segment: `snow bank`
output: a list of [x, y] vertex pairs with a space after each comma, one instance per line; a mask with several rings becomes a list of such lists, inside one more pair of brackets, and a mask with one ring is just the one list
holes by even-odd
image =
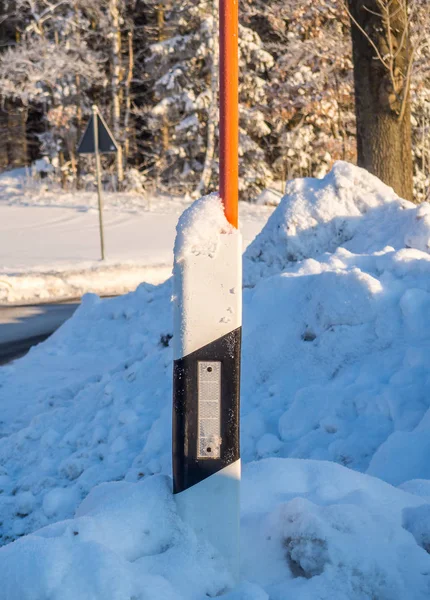
[[[355, 253], [374, 252], [388, 246], [398, 249], [406, 246], [428, 251], [429, 245], [430, 206], [424, 203], [418, 210], [415, 205], [399, 198], [394, 191], [365, 170], [339, 160], [328, 175], [322, 179], [309, 178], [292, 180], [287, 186], [286, 194], [277, 210], [273, 213], [264, 229], [248, 248], [244, 256], [245, 286], [255, 285], [259, 278], [280, 272], [303, 259], [319, 257], [326, 252], [332, 253], [341, 246]], [[403, 212], [409, 209], [406, 217]]]
[[[0, 477], [2, 493], [0, 497], [0, 539], [3, 543], [46, 524], [72, 515], [77, 504], [97, 483], [123, 478], [126, 473], [136, 482], [145, 473], [170, 472], [170, 452], [163, 445], [169, 437], [170, 407], [168, 395], [171, 385], [171, 360], [170, 341], [172, 333], [170, 300], [171, 280], [160, 286], [140, 285], [135, 293], [103, 302], [94, 295], [85, 296], [73, 319], [69, 320], [44, 344], [32, 349], [25, 358], [0, 369], [0, 395], [2, 402], [2, 415], [0, 425]], [[32, 494], [32, 502], [24, 512], [20, 512], [21, 493]], [[55, 502], [48, 496], [53, 490], [55, 494]]]
[[221, 596], [227, 600], [284, 600], [291, 597], [297, 600], [336, 599], [361, 600], [375, 598], [395, 600], [428, 598], [430, 591], [430, 558], [425, 549], [429, 539], [430, 504], [377, 480], [330, 463], [287, 459], [270, 459], [245, 466], [242, 497], [242, 583], [235, 589], [221, 557], [203, 539], [199, 539], [177, 515], [169, 478], [162, 476], [147, 477], [140, 483], [105, 483], [93, 489], [77, 510], [75, 518], [54, 524], [0, 549], [0, 575], [6, 600], [91, 600], [96, 598], [106, 600], [199, 600]]
[[[391, 487], [380, 481], [327, 462], [284, 459], [269, 459], [245, 466], [242, 490], [242, 570], [244, 577], [261, 586], [273, 600], [292, 598], [296, 600], [344, 600], [425, 598], [430, 592], [429, 556], [423, 549], [423, 538], [419, 537], [428, 525], [428, 504], [423, 505], [422, 500]], [[412, 540], [407, 520], [417, 528]], [[425, 512], [427, 518], [417, 519]]]
[[0, 549], [0, 572], [4, 597], [8, 600], [62, 600], [123, 600], [127, 599], [144, 600], [190, 600], [207, 596], [213, 597], [232, 583], [221, 561], [204, 540], [198, 540], [193, 532], [180, 521], [170, 489], [170, 483], [166, 477], [158, 476], [137, 484], [124, 483], [104, 484], [95, 488], [81, 505], [75, 519], [58, 523]]
[[166, 280], [171, 275], [171, 267], [167, 265], [141, 265], [131, 262], [121, 264], [96, 262], [54, 269], [34, 270], [22, 273], [0, 273], [0, 304], [19, 304], [45, 302], [79, 298], [84, 294], [90, 292], [104, 296], [123, 294], [135, 289], [143, 281], [148, 283], [157, 284]]
[[[246, 462], [271, 456], [327, 459], [382, 478], [395, 484], [429, 477], [426, 455], [429, 414], [430, 333], [425, 325], [430, 319], [430, 254], [414, 248], [386, 246], [387, 237], [396, 242], [383, 214], [384, 209], [396, 220], [397, 246], [404, 240], [418, 239], [420, 245], [430, 233], [422, 216], [428, 205], [418, 207], [393, 199], [377, 210], [381, 217], [363, 235], [354, 237], [355, 251], [341, 247], [289, 265], [283, 272], [260, 280], [252, 289], [245, 289], [242, 394], [242, 456]], [[97, 483], [121, 477], [134, 482], [144, 473], [170, 473], [172, 323], [170, 299], [172, 292], [170, 280], [160, 287], [140, 286], [135, 294], [102, 302], [89, 296], [73, 318], [43, 345], [31, 351], [26, 358], [0, 370], [0, 394], [3, 401], [0, 448], [0, 457], [6, 489], [0, 500], [6, 517], [0, 527], [3, 542], [58, 519], [70, 517], [77, 502]], [[44, 504], [45, 495], [57, 487], [73, 490], [55, 512]], [[30, 491], [34, 497], [31, 513], [16, 522], [18, 493]], [[340, 164], [357, 178], [362, 170]], [[383, 184], [366, 174], [375, 184], [375, 198]], [[326, 187], [332, 191], [332, 174], [326, 178]], [[285, 210], [282, 204], [271, 221]], [[414, 444], [415, 454], [404, 450]], [[317, 185], [324, 191], [324, 180]]]
[[[398, 198], [377, 179], [350, 165], [339, 162], [324, 180], [291, 183], [290, 187], [307, 193], [289, 193], [245, 256], [244, 322], [242, 394], [242, 456], [245, 463], [260, 461], [245, 469], [243, 520], [244, 542], [242, 587], [225, 595], [229, 600], [304, 598], [351, 599], [428, 597], [428, 548], [430, 479], [428, 467], [430, 356], [430, 225], [428, 204], [417, 207]], [[59, 520], [70, 519], [82, 499], [99, 483], [121, 479], [142, 489], [170, 473], [172, 324], [170, 280], [157, 287], [143, 285], [126, 297], [103, 301], [89, 295], [75, 316], [52, 337], [23, 359], [0, 370], [1, 421], [0, 426], [0, 533], [3, 544]], [[133, 574], [136, 561], [103, 541], [99, 563], [128, 574], [129, 589], [105, 598], [145, 597], [141, 582]], [[39, 533], [2, 549], [0, 569], [32, 554], [31, 544], [77, 544], [66, 540], [66, 526], [60, 525], [52, 543]], [[150, 571], [140, 568], [137, 577], [151, 575], [163, 578], [159, 585], [172, 586], [179, 598], [202, 598], [222, 592], [215, 587], [207, 590], [194, 581], [186, 591], [177, 587], [163, 568]], [[330, 460], [402, 486], [401, 490], [333, 464], [298, 461], [289, 458]], [[213, 582], [211, 572], [202, 566], [202, 580]], [[223, 568], [218, 566], [220, 581], [228, 589]], [[112, 565], [110, 551], [119, 554], [117, 566]], [[175, 515], [172, 529], [184, 527]], [[72, 547], [67, 546], [66, 559], [72, 561]], [[17, 567], [8, 566], [5, 573], [16, 573]], [[296, 233], [287, 235], [290, 220]], [[83, 546], [74, 557], [81, 562]], [[160, 564], [171, 559], [167, 550]], [[276, 455], [284, 460], [261, 460]]]
[[272, 188], [265, 188], [255, 200], [257, 205], [266, 206], [278, 206], [282, 198], [283, 194], [276, 189]]

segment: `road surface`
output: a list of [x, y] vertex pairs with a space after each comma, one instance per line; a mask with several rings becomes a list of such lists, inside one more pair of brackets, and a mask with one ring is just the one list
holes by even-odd
[[4, 364], [25, 354], [30, 347], [46, 339], [65, 321], [72, 315], [79, 305], [79, 301], [67, 303], [55, 304], [46, 304], [30, 306], [20, 306], [16, 307], [0, 306], [0, 364]]

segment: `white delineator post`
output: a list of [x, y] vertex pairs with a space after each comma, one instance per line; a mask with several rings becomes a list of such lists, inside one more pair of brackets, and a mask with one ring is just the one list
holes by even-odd
[[[179, 221], [174, 266], [174, 339], [173, 458], [174, 491], [180, 516], [212, 544], [226, 560], [226, 564], [237, 580], [239, 572], [240, 465], [239, 434], [239, 406], [242, 287], [241, 258], [242, 246], [240, 233], [226, 222], [226, 233], [219, 231], [216, 251], [208, 252], [190, 244], [191, 250], [184, 252], [180, 242], [182, 223]], [[213, 196], [198, 202], [214, 201]]]
[[183, 519], [218, 550], [235, 579], [239, 579], [240, 509], [240, 363], [242, 290], [242, 246], [238, 220], [238, 0], [220, 0], [219, 8], [220, 22], [220, 196], [209, 196], [199, 201], [184, 213], [178, 224], [174, 260], [174, 318], [173, 445], [173, 485], [179, 512]]

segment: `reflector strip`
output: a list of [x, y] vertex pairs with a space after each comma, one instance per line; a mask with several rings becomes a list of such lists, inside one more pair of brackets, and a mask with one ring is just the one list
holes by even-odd
[[210, 459], [213, 458], [220, 458], [221, 452], [221, 362], [217, 361], [198, 361], [198, 420], [197, 457]]

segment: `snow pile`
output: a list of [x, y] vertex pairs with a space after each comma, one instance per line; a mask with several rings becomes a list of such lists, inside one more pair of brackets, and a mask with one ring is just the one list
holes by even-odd
[[[244, 362], [243, 395], [251, 401], [244, 408], [243, 456], [248, 460], [273, 455], [328, 459], [370, 473], [396, 484], [415, 478], [430, 477], [425, 457], [429, 448], [427, 440], [430, 421], [428, 389], [430, 366], [430, 335], [426, 326], [430, 321], [430, 205], [417, 206], [395, 197], [392, 191], [365, 171], [339, 162], [323, 181], [297, 181], [291, 186], [317, 189], [313, 196], [287, 195], [262, 232], [245, 252], [245, 280], [256, 285], [244, 294]], [[291, 206], [296, 206], [293, 221], [301, 223], [301, 230], [291, 239], [284, 236], [290, 221], [283, 221]], [[347, 212], [347, 203], [351, 217], [330, 221], [326, 214]], [[321, 225], [314, 224], [314, 210], [319, 210]], [[337, 188], [333, 183], [340, 175], [343, 186]], [[332, 240], [327, 231], [336, 224]], [[348, 230], [345, 243], [338, 235]], [[385, 189], [389, 200], [382, 204]], [[261, 278], [262, 274], [273, 274], [272, 278]], [[288, 254], [294, 246], [294, 260]], [[314, 257], [299, 260], [297, 255]], [[358, 182], [354, 188], [347, 181]]]
[[75, 519], [55, 524], [0, 550], [0, 572], [2, 576], [4, 598], [8, 600], [45, 600], [48, 596], [52, 600], [126, 600], [171, 600], [203, 598], [206, 592], [213, 598], [221, 590], [233, 584], [221, 561], [203, 540], [198, 540], [193, 532], [178, 519], [168, 477], [157, 476], [139, 484], [119, 483], [104, 484], [94, 489], [78, 509]]
[[55, 301], [78, 298], [88, 292], [106, 296], [122, 294], [134, 289], [143, 281], [148, 283], [157, 284], [166, 280], [171, 275], [171, 267], [167, 265], [140, 265], [132, 262], [119, 264], [107, 262], [107, 263], [94, 262], [61, 268], [28, 271], [23, 273], [0, 273], [0, 304], [16, 304]]
[[278, 206], [282, 198], [283, 194], [275, 188], [271, 187], [263, 190], [260, 195], [256, 199], [256, 204], [263, 206]]
[[[23, 359], [0, 369], [0, 395], [2, 402], [0, 429], [0, 476], [2, 493], [0, 497], [0, 543], [4, 543], [46, 524], [72, 515], [78, 503], [97, 483], [123, 478], [125, 474], [134, 482], [148, 474], [170, 471], [170, 454], [167, 447], [163, 447], [170, 435], [171, 350], [169, 346], [172, 333], [170, 300], [171, 280], [158, 287], [143, 283], [133, 294], [103, 302], [93, 295], [87, 295], [73, 317], [44, 344], [31, 350]], [[22, 501], [27, 502], [24, 511], [21, 505]]]
[[[273, 600], [292, 598], [296, 600], [369, 600], [375, 598], [397, 600], [425, 598], [430, 592], [430, 559], [418, 537], [429, 525], [428, 504], [423, 504], [422, 500], [370, 477], [356, 473], [333, 463], [284, 459], [269, 459], [245, 466], [242, 493], [242, 571], [245, 578], [261, 586]], [[412, 540], [409, 532], [415, 527], [418, 534]], [[425, 512], [425, 518], [418, 518]]]
[[287, 185], [286, 194], [277, 210], [273, 213], [264, 229], [245, 253], [245, 285], [254, 286], [259, 278], [283, 271], [292, 264], [307, 258], [316, 258], [325, 252], [333, 253], [340, 246], [356, 253], [381, 251], [385, 246], [392, 246], [398, 249], [406, 246], [428, 251], [430, 244], [429, 230], [430, 224], [430, 207], [426, 203], [406, 216], [403, 211], [417, 208], [413, 204], [399, 198], [394, 191], [366, 171], [339, 160], [328, 175], [322, 179], [305, 178], [293, 180]]
[[236, 588], [221, 557], [203, 539], [199, 539], [177, 515], [169, 478], [162, 476], [150, 477], [139, 483], [114, 482], [102, 484], [91, 491], [77, 511], [75, 518], [49, 526], [0, 549], [0, 573], [4, 597], [10, 600], [63, 600], [125, 600], [201, 600], [220, 596], [228, 600], [284, 600], [291, 597], [297, 600], [361, 600], [375, 598], [424, 600], [430, 593], [430, 558], [425, 549], [429, 538], [430, 504], [377, 480], [330, 463], [284, 459], [271, 459], [245, 466], [243, 481], [242, 526], [242, 583]]
[[[0, 535], [3, 543], [65, 518], [69, 520], [88, 493], [101, 482], [126, 479], [94, 491], [96, 512], [106, 513], [107, 527], [87, 524], [84, 537], [72, 533], [82, 520], [95, 518], [81, 507], [76, 518], [20, 540], [0, 550], [1, 581], [19, 591], [11, 600], [33, 598], [19, 579], [16, 565], [27, 556], [29, 574], [38, 571], [39, 597], [60, 598], [50, 556], [55, 552], [60, 565], [72, 564], [79, 590], [74, 597], [127, 598], [169, 598], [204, 599], [224, 592], [227, 600], [329, 599], [420, 598], [429, 597], [430, 479], [428, 460], [430, 430], [430, 304], [429, 205], [416, 206], [399, 199], [375, 177], [340, 162], [324, 180], [295, 182], [292, 186], [316, 192], [288, 194], [245, 256], [244, 326], [242, 393], [242, 456], [246, 464], [259, 460], [245, 468], [242, 518], [244, 583], [233, 592], [226, 572], [212, 553], [193, 554], [204, 540], [196, 540], [175, 514], [163, 476], [170, 473], [172, 324], [171, 280], [157, 287], [143, 285], [123, 298], [101, 301], [90, 295], [73, 317], [54, 336], [23, 359], [0, 370], [1, 421], [0, 426]], [[139, 528], [113, 536], [122, 518], [109, 494], [133, 498], [133, 488], [145, 521], [146, 501], [151, 512], [152, 492], [159, 497], [159, 509], [171, 522], [169, 537], [151, 546]], [[85, 571], [83, 555], [96, 545], [92, 560], [127, 581], [128, 588], [107, 590]], [[327, 459], [400, 485], [402, 490], [342, 466], [299, 459]], [[217, 197], [210, 197], [191, 211], [212, 210], [217, 227]], [[37, 544], [46, 549], [46, 562], [32, 558]], [[296, 228], [290, 239], [285, 233], [289, 227], [286, 214]], [[184, 574], [181, 585], [175, 581], [177, 564]], [[152, 592], [152, 585], [164, 586], [161, 592]], [[188, 576], [190, 565], [199, 573]]]
[[[243, 454], [247, 460], [270, 455], [276, 450], [280, 455], [329, 459], [364, 471], [372, 464], [369, 472], [396, 484], [412, 478], [430, 476], [423, 453], [428, 446], [429, 409], [430, 336], [427, 325], [430, 320], [430, 256], [416, 250], [392, 250], [356, 255], [340, 247], [335, 254], [305, 261], [287, 271], [262, 282], [245, 294], [243, 396], [250, 401], [244, 407], [244, 423]], [[413, 445], [416, 449], [413, 454], [404, 452]], [[380, 446], [388, 439], [387, 451]]]

